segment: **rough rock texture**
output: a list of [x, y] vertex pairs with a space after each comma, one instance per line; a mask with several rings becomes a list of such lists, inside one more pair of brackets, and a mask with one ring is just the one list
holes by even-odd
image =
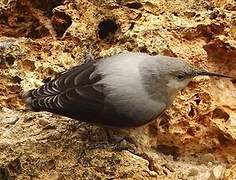
[[162, 117], [162, 122], [159, 131], [155, 122], [140, 128], [113, 132], [127, 137], [128, 141], [122, 141], [119, 145], [107, 143], [108, 138], [103, 128], [43, 112], [37, 113], [27, 110], [21, 98], [22, 93], [47, 81], [60, 72], [84, 61], [90, 53], [97, 58], [111, 55], [124, 51], [139, 51], [151, 54], [162, 54], [182, 58], [196, 66], [236, 77], [236, 3], [232, 0], [141, 0], [137, 1], [109, 0], [33, 0], [0, 0], [0, 140], [0, 179], [140, 179], [230, 179], [236, 179], [236, 82], [228, 79], [208, 78], [197, 78], [192, 81], [187, 88], [180, 92], [173, 105]]

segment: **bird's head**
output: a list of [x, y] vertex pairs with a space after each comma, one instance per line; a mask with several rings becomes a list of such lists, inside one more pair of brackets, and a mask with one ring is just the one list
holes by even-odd
[[158, 56], [158, 60], [156, 61], [158, 64], [157, 68], [159, 68], [154, 72], [158, 73], [158, 78], [157, 82], [161, 82], [161, 85], [166, 92], [170, 96], [174, 96], [179, 91], [186, 87], [188, 84], [194, 77], [199, 76], [213, 76], [227, 78], [232, 78], [232, 77], [217, 73], [211, 72], [209, 72], [205, 70], [199, 69], [194, 67], [182, 60], [175, 58], [162, 56]]

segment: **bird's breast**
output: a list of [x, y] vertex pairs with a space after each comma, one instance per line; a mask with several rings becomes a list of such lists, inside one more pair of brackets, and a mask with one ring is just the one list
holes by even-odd
[[102, 64], [102, 66], [98, 67], [98, 71], [102, 74], [102, 79], [97, 84], [103, 84], [105, 93], [105, 105], [113, 105], [117, 113], [131, 120], [136, 122], [138, 124], [144, 124], [152, 120], [160, 114], [162, 113], [165, 108], [165, 104], [160, 101], [156, 101], [152, 100], [150, 96], [147, 93], [142, 83], [142, 78], [140, 72], [139, 65], [140, 61], [136, 60], [126, 60], [114, 62], [110, 64]]

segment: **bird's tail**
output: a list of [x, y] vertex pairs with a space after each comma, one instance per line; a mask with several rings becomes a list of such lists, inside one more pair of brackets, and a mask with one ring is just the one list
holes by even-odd
[[37, 88], [39, 89], [32, 89], [23, 94], [23, 99], [24, 99], [27, 106], [31, 111], [43, 111], [46, 107], [47, 109], [45, 102], [46, 94], [42, 94], [42, 90], [40, 94], [40, 91], [42, 87]]
[[27, 108], [29, 108], [31, 110], [35, 110], [32, 105], [33, 98], [33, 94], [31, 93], [36, 89], [33, 89], [28, 91], [24, 93], [23, 93], [22, 97], [24, 100], [27, 106]]
[[57, 100], [58, 98], [56, 97], [57, 91], [54, 91], [50, 89], [49, 90], [51, 83], [48, 84], [46, 84], [36, 89], [34, 89], [30, 90], [23, 94], [23, 98], [25, 101], [28, 108], [29, 106], [29, 109], [35, 111], [39, 111], [50, 110], [52, 107], [51, 102]]

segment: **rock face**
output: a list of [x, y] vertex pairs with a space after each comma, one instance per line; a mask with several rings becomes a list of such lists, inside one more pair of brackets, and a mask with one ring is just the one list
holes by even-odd
[[125, 51], [144, 52], [151, 54], [160, 54], [182, 58], [195, 66], [222, 73], [236, 77], [236, 3], [232, 0], [177, 0], [173, 1], [159, 0], [120, 1], [90, 0], [55, 0], [51, 1], [29, 0], [0, 0], [0, 140], [0, 179], [153, 179], [236, 179], [235, 167], [236, 163], [236, 82], [228, 79], [208, 78], [195, 78], [186, 89], [180, 92], [173, 105], [162, 117], [161, 126], [158, 130], [156, 121], [144, 127], [133, 129], [113, 132], [127, 137], [128, 141], [124, 141], [117, 145], [109, 143], [107, 135], [103, 128], [43, 112], [37, 113], [27, 110], [21, 97], [22, 93], [49, 80], [58, 73], [84, 61], [90, 53], [97, 58], [107, 56]]

